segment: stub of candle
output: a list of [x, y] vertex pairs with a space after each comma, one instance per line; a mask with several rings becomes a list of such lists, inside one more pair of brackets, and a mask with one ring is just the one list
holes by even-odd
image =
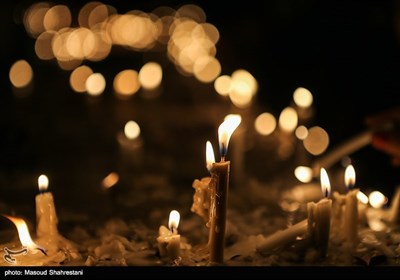
[[159, 231], [159, 235], [157, 239], [160, 255], [163, 258], [169, 258], [173, 260], [176, 259], [180, 256], [180, 235], [172, 232], [166, 227], [164, 226], [160, 226]]
[[40, 239], [40, 237], [49, 236], [53, 237], [58, 235], [58, 231], [57, 227], [58, 219], [56, 213], [53, 196], [51, 192], [47, 192], [36, 195], [36, 207], [37, 229], [37, 235]]

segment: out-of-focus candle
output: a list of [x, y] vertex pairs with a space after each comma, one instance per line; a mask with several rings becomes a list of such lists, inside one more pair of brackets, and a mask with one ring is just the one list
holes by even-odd
[[385, 219], [387, 221], [390, 223], [400, 223], [400, 186], [398, 187], [397, 187], [394, 195], [392, 199], [390, 207], [386, 216]]
[[58, 235], [58, 231], [57, 227], [58, 219], [56, 213], [53, 196], [51, 192], [47, 191], [49, 182], [47, 175], [40, 175], [38, 179], [38, 185], [40, 193], [36, 197], [36, 203], [37, 235], [40, 238], [45, 236], [54, 237]]
[[168, 228], [163, 225], [159, 227], [159, 235], [157, 239], [159, 251], [162, 258], [168, 258], [172, 260], [177, 259], [180, 255], [180, 244], [181, 238], [177, 230], [179, 223], [180, 219], [180, 215], [178, 211], [172, 210], [169, 216], [169, 221]]
[[331, 217], [331, 212], [332, 200], [328, 198], [330, 193], [330, 189], [331, 189], [328, 175], [325, 169], [321, 168], [320, 176], [322, 192], [323, 192], [325, 197], [316, 203], [312, 202], [307, 203], [308, 213], [308, 234], [310, 239], [312, 243], [318, 251], [320, 257], [326, 257], [328, 250], [330, 229]]
[[352, 189], [355, 184], [355, 171], [353, 165], [348, 165], [345, 171], [345, 184], [349, 190], [345, 198], [344, 224], [343, 231], [344, 235], [344, 239], [346, 240], [348, 245], [350, 249], [354, 249], [357, 244], [358, 234], [358, 202], [357, 195], [360, 189]]
[[369, 199], [368, 198], [363, 192], [359, 191], [357, 194], [358, 204], [358, 217], [359, 223], [364, 224], [362, 225], [367, 225], [367, 220], [366, 211], [367, 213]]

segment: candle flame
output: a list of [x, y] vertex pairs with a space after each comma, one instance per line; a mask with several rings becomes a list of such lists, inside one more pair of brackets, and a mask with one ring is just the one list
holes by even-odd
[[353, 166], [351, 164], [347, 166], [345, 170], [345, 184], [349, 190], [350, 189], [353, 188], [355, 184], [356, 178], [355, 170]]
[[300, 181], [304, 183], [307, 183], [311, 181], [313, 176], [312, 173], [312, 169], [309, 167], [303, 166], [299, 166], [295, 168], [294, 173], [296, 178]]
[[368, 198], [363, 192], [359, 191], [357, 194], [357, 199], [364, 204], [368, 204], [369, 200]]
[[325, 197], [328, 197], [330, 194], [331, 190], [330, 181], [327, 173], [325, 169], [321, 167], [320, 174], [321, 188], [323, 193]]
[[42, 192], [47, 190], [48, 189], [49, 181], [47, 176], [45, 175], [40, 175], [38, 179], [38, 183], [39, 191]]
[[45, 249], [38, 245], [33, 242], [30, 235], [29, 230], [26, 223], [23, 219], [6, 215], [2, 215], [6, 218], [13, 222], [17, 229], [19, 237], [21, 244], [34, 254], [40, 251], [45, 254]]
[[374, 191], [370, 193], [369, 197], [369, 201], [370, 205], [374, 208], [380, 208], [387, 202], [387, 198], [381, 192], [377, 191]]
[[221, 157], [221, 161], [223, 161], [227, 153], [229, 141], [233, 133], [240, 124], [241, 122], [241, 116], [239, 115], [231, 114], [226, 116], [223, 123], [219, 126], [218, 131], [220, 149]]
[[215, 162], [215, 158], [212, 145], [210, 141], [207, 141], [206, 144], [206, 166], [209, 172], [211, 170], [213, 162], [214, 164]]
[[179, 225], [180, 219], [180, 213], [178, 211], [174, 210], [173, 209], [170, 213], [169, 218], [169, 223], [168, 225], [171, 232], [177, 232], [177, 229]]

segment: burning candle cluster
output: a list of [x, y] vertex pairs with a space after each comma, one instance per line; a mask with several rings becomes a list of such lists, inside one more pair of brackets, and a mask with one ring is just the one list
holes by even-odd
[[[234, 70], [231, 75], [226, 75], [217, 57], [217, 44], [220, 38], [219, 30], [206, 20], [205, 12], [197, 5], [185, 5], [177, 9], [160, 7], [148, 13], [136, 9], [120, 15], [114, 7], [97, 2], [90, 2], [81, 8], [75, 21], [69, 7], [41, 1], [24, 10], [23, 23], [28, 35], [35, 39], [34, 50], [39, 60], [46, 60], [69, 73], [69, 84], [73, 92], [88, 94], [74, 97], [83, 98], [94, 126], [100, 126], [100, 110], [116, 105], [103, 114], [118, 120], [109, 123], [109, 130], [103, 129], [98, 135], [112, 134], [106, 141], [113, 153], [106, 173], [84, 175], [95, 177], [101, 187], [96, 189], [102, 209], [96, 209], [97, 217], [83, 217], [69, 220], [69, 230], [59, 231], [58, 225], [64, 221], [57, 214], [53, 193], [48, 190], [50, 180], [43, 174], [38, 178], [39, 193], [35, 198], [36, 230], [32, 238], [26, 220], [8, 214], [3, 216], [16, 225], [19, 240], [4, 244], [0, 265], [62, 265], [181, 266], [322, 264], [329, 265], [369, 264], [375, 256], [384, 256], [388, 264], [397, 264], [400, 251], [399, 225], [400, 221], [400, 187], [389, 201], [384, 194], [356, 184], [355, 163], [339, 167], [335, 164], [371, 142], [371, 131], [362, 132], [335, 149], [328, 150], [330, 140], [327, 130], [315, 124], [314, 98], [310, 90], [300, 86], [294, 89], [292, 101], [276, 115], [259, 107], [254, 98], [258, 90], [258, 82], [251, 73], [243, 69]], [[113, 59], [112, 50], [116, 47], [132, 55], [139, 54], [143, 65], [134, 69], [128, 62], [112, 76], [112, 89], [108, 89], [109, 73], [94, 70], [104, 61]], [[9, 78], [16, 95], [21, 90], [32, 92], [35, 68], [25, 60], [18, 60], [10, 67]], [[190, 89], [206, 85], [209, 96], [184, 96], [185, 103], [169, 102], [176, 96], [164, 94], [172, 72], [169, 63], [173, 66], [173, 76]], [[200, 159], [175, 143], [175, 136], [195, 138], [196, 147], [204, 156], [203, 147], [205, 141], [205, 166], [210, 175], [201, 178], [201, 172], [190, 165]], [[219, 162], [215, 156], [210, 135], [200, 130], [205, 127], [218, 137]], [[165, 150], [182, 148], [179, 160], [167, 158]], [[108, 210], [111, 217], [99, 226], [100, 212]], [[89, 164], [106, 165], [97, 155]], [[171, 171], [185, 179], [172, 180]], [[79, 208], [72, 200], [70, 208]], [[168, 108], [162, 101], [173, 105]], [[172, 115], [177, 123], [171, 124]]]

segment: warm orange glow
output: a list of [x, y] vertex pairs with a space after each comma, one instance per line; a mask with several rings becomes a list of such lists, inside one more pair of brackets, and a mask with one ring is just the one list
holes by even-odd
[[27, 225], [23, 219], [9, 216], [5, 215], [2, 215], [11, 221], [12, 222], [13, 222], [17, 229], [20, 241], [23, 246], [28, 248], [29, 251], [34, 254], [38, 252], [39, 250], [43, 252], [46, 251], [38, 245], [34, 243], [32, 239], [31, 238]]
[[91, 54], [95, 52], [96, 48], [96, 38], [93, 32], [86, 28], [77, 28], [68, 34], [65, 41], [65, 47], [68, 53], [72, 58], [79, 59], [84, 59], [91, 56]]
[[291, 107], [285, 107], [287, 108], [283, 109], [279, 117], [279, 127], [284, 131], [289, 132], [293, 132], [297, 126], [298, 122], [298, 117], [297, 113], [295, 109]]
[[103, 180], [102, 182], [102, 186], [103, 188], [108, 189], [112, 187], [118, 183], [119, 179], [119, 175], [117, 173], [113, 172], [112, 172], [106, 176]]
[[31, 67], [27, 61], [23, 60], [17, 60], [11, 67], [9, 73], [9, 77], [10, 81], [14, 87], [18, 88], [22, 88], [28, 86], [31, 82], [33, 78], [33, 71]]
[[196, 78], [200, 81], [204, 83], [209, 83], [215, 80], [220, 74], [221, 70], [221, 66], [218, 60], [215, 58], [211, 56], [202, 56], [197, 59], [196, 60], [193, 67], [193, 71]]
[[54, 58], [54, 55], [52, 49], [52, 41], [55, 34], [55, 32], [53, 31], [47, 31], [42, 33], [41, 33], [36, 40], [35, 45], [35, 52], [38, 57], [43, 60], [49, 60]]
[[327, 197], [329, 197], [331, 190], [330, 181], [327, 173], [325, 169], [321, 167], [320, 174], [321, 188], [324, 196]]
[[117, 12], [115, 8], [111, 6], [99, 3], [98, 5], [94, 6], [94, 7], [90, 12], [87, 18], [87, 21], [88, 27], [93, 28], [98, 24], [106, 21], [110, 15], [115, 14]]
[[369, 200], [368, 198], [363, 192], [359, 191], [357, 194], [357, 198], [360, 202], [364, 204], [368, 204]]
[[32, 5], [28, 8], [24, 14], [23, 20], [25, 29], [29, 35], [35, 38], [40, 34], [44, 32], [45, 30], [44, 26], [43, 25], [43, 20], [46, 14], [50, 7], [50, 4], [47, 2], [40, 2]]
[[76, 92], [82, 93], [86, 91], [86, 81], [89, 76], [93, 74], [93, 72], [91, 68], [87, 66], [81, 66], [76, 68], [71, 72], [70, 79], [70, 85], [72, 89]]
[[48, 189], [49, 181], [47, 176], [45, 175], [40, 175], [38, 178], [38, 187], [40, 192], [46, 191]]
[[213, 44], [216, 44], [218, 42], [220, 35], [218, 29], [213, 25], [209, 23], [203, 23], [198, 26], [202, 28], [205, 35]]
[[387, 202], [387, 198], [381, 192], [377, 191], [374, 191], [370, 193], [369, 198], [369, 202], [372, 207], [377, 208], [381, 208]]
[[85, 84], [87, 93], [90, 95], [95, 96], [97, 96], [103, 93], [104, 89], [105, 89], [106, 83], [104, 76], [100, 73], [93, 73], [87, 78]]
[[196, 5], [192, 4], [187, 4], [182, 6], [177, 10], [176, 15], [176, 17], [185, 18], [189, 18], [194, 20], [198, 22], [205, 22], [206, 18], [206, 15], [203, 9], [200, 7]]
[[295, 133], [296, 136], [299, 140], [303, 140], [307, 138], [308, 134], [308, 129], [304, 126], [302, 125], [296, 128]]
[[354, 187], [356, 179], [356, 175], [354, 167], [351, 164], [347, 166], [345, 170], [345, 175], [344, 181], [345, 179], [345, 184], [349, 189], [353, 187]]
[[162, 75], [163, 75], [161, 66], [158, 63], [154, 62], [149, 62], [142, 66], [142, 67], [139, 72], [138, 77], [138, 79], [140, 83], [143, 88], [148, 90], [152, 90], [158, 87], [161, 83], [162, 79]]
[[125, 136], [129, 139], [132, 140], [136, 139], [140, 134], [140, 128], [138, 124], [134, 121], [130, 120], [132, 121], [129, 121], [125, 124], [124, 131]]
[[307, 183], [311, 181], [313, 177], [312, 170], [312, 168], [304, 166], [299, 166], [295, 168], [294, 172], [295, 176], [300, 182]]
[[214, 87], [217, 93], [223, 96], [227, 96], [229, 93], [231, 86], [231, 77], [227, 75], [223, 75], [219, 77], [214, 81]]
[[215, 163], [215, 158], [213, 149], [212, 145], [210, 141], [207, 141], [206, 144], [206, 164], [207, 170], [209, 170], [210, 172], [213, 163]]
[[303, 108], [306, 108], [312, 105], [313, 101], [313, 97], [311, 93], [308, 89], [301, 87], [300, 87], [296, 89], [293, 94], [293, 98], [296, 105]]
[[219, 142], [221, 155], [221, 159], [224, 160], [225, 157], [228, 149], [229, 141], [233, 133], [240, 124], [241, 122], [241, 117], [242, 116], [238, 115], [231, 114], [226, 116], [223, 123], [219, 126], [218, 131]]
[[129, 96], [135, 94], [140, 88], [137, 71], [131, 69], [127, 69], [120, 72], [115, 76], [114, 80], [113, 85], [115, 92], [121, 95], [125, 96]]
[[64, 5], [58, 5], [51, 7], [46, 13], [43, 19], [43, 25], [45, 29], [45, 30], [50, 31], [50, 30], [57, 31], [63, 28], [68, 27], [71, 25], [71, 21], [72, 19], [70, 11], [68, 7]]
[[66, 43], [73, 29], [65, 28], [56, 33], [53, 38], [52, 43], [52, 49], [53, 53], [57, 60], [62, 61], [69, 61], [73, 59], [75, 57], [72, 57], [68, 51], [67, 45]]
[[102, 3], [96, 1], [92, 1], [84, 5], [80, 10], [78, 16], [78, 20], [79, 26], [89, 28], [89, 17], [91, 14], [93, 10], [95, 10], [96, 7], [103, 5]]
[[275, 117], [271, 114], [266, 112], [264, 112], [257, 117], [254, 124], [257, 132], [261, 134], [262, 135], [269, 135], [275, 130], [276, 126], [276, 121]]
[[313, 155], [319, 155], [323, 153], [327, 148], [329, 144], [329, 135], [323, 128], [316, 126], [309, 129], [307, 137], [304, 139], [303, 143], [306, 150]]
[[177, 211], [176, 210], [172, 210], [170, 213], [169, 217], [169, 221], [168, 225], [171, 232], [177, 233], [178, 225], [179, 227], [180, 217], [180, 213]]

